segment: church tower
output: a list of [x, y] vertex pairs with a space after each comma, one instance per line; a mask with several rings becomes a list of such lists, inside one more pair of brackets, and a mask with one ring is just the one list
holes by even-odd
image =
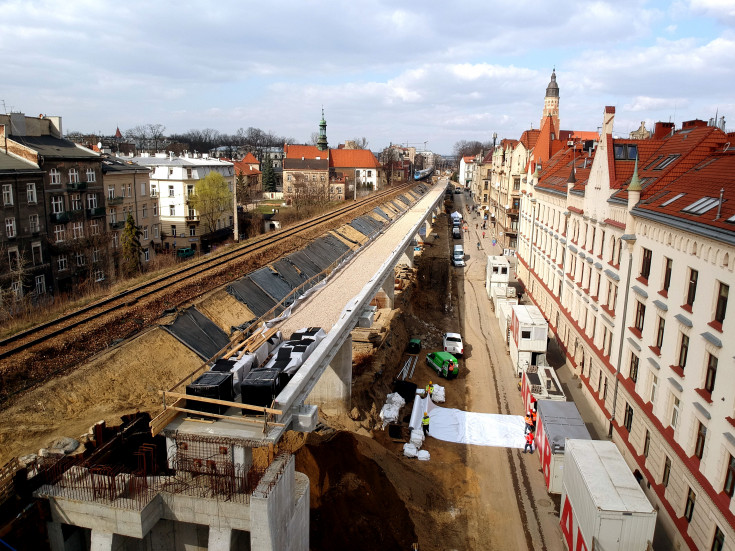
[[552, 117], [554, 123], [553, 132], [558, 133], [560, 127], [559, 124], [559, 88], [556, 79], [555, 68], [554, 68], [551, 75], [551, 79], [547, 87], [545, 96], [543, 113], [539, 129], [543, 126], [545, 120], [550, 116]]
[[327, 125], [326, 121], [324, 117], [324, 111], [322, 107], [322, 118], [319, 125], [319, 136], [317, 142], [317, 146], [318, 150], [322, 151], [326, 151], [328, 149], [328, 145], [326, 133], [326, 129]]

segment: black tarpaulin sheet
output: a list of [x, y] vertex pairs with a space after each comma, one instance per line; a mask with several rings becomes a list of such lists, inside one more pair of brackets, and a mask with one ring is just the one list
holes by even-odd
[[193, 350], [203, 359], [209, 359], [229, 343], [229, 338], [217, 325], [202, 314], [194, 306], [182, 312], [172, 324], [164, 326], [163, 328]]
[[397, 198], [401, 201], [408, 206], [412, 205], [411, 204], [411, 201], [403, 195], [401, 195]]
[[271, 297], [251, 280], [246, 277], [238, 280], [227, 286], [227, 292], [229, 293], [239, 301], [245, 304], [258, 318], [270, 310], [276, 305], [276, 301]]
[[359, 246], [360, 244], [361, 243], [349, 237], [342, 232], [335, 230], [333, 230], [334, 233], [339, 236], [343, 239], [349, 242]]
[[362, 216], [353, 220], [350, 224], [351, 226], [365, 235], [371, 237], [379, 232], [382, 226], [378, 221], [371, 217], [367, 216]]
[[343, 254], [350, 249], [335, 237], [330, 235], [317, 239], [305, 248], [304, 251], [323, 271], [333, 263]]
[[303, 250], [291, 254], [287, 257], [290, 262], [297, 267], [299, 271], [306, 275], [308, 279], [322, 272], [321, 269]]
[[292, 288], [296, 288], [307, 280], [308, 276], [299, 272], [295, 266], [289, 260], [284, 258], [277, 261], [272, 264], [273, 267], [279, 274]]
[[291, 292], [292, 288], [285, 280], [280, 277], [278, 273], [273, 272], [270, 268], [265, 267], [251, 273], [246, 276], [252, 280], [272, 298], [278, 303]]
[[389, 217], [384, 211], [377, 207], [376, 206], [373, 210], [373, 212], [374, 212], [386, 220], [389, 220]]
[[397, 211], [402, 212], [406, 210], [406, 209], [405, 205], [403, 205], [393, 200], [391, 203]]

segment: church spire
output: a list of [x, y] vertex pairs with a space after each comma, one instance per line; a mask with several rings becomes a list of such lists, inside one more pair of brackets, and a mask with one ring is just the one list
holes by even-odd
[[324, 110], [322, 106], [322, 116], [321, 120], [319, 124], [319, 137], [317, 141], [317, 147], [320, 151], [324, 151], [328, 149], [328, 143], [326, 134], [326, 130], [327, 124], [324, 115]]

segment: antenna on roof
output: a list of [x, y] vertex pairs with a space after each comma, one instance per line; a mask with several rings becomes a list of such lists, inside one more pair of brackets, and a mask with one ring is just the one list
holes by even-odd
[[718, 208], [717, 213], [715, 220], [719, 220], [721, 213], [721, 208], [723, 203], [724, 189], [725, 188], [721, 188], [720, 193]]

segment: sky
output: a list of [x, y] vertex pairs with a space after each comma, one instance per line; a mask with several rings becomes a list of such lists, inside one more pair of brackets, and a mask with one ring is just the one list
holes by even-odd
[[164, 124], [167, 134], [210, 128], [229, 134], [253, 126], [306, 144], [317, 129], [323, 106], [331, 148], [348, 139], [365, 137], [373, 151], [397, 143], [450, 155], [457, 140], [492, 141], [492, 137], [518, 139], [524, 130], [539, 127], [546, 86], [555, 67], [560, 93], [561, 128], [572, 130], [598, 130], [605, 105], [616, 106], [614, 133], [624, 137], [644, 120], [648, 129], [656, 121], [708, 120], [718, 113], [729, 121], [735, 114], [735, 0], [683, 0], [671, 2], [635, 0], [597, 1], [494, 0], [408, 3], [383, 0], [331, 1], [327, 0], [231, 1], [169, 1], [0, 0], [0, 110], [61, 116], [64, 132], [111, 134], [144, 124]]

